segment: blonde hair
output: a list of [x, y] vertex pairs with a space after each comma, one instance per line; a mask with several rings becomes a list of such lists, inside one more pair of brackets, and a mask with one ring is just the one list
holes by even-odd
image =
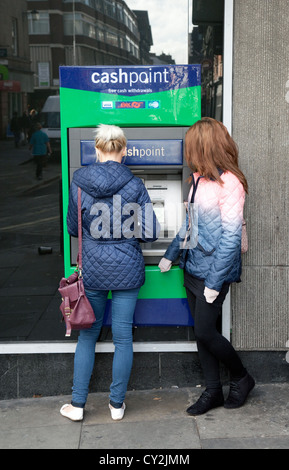
[[95, 133], [95, 148], [99, 150], [104, 153], [110, 153], [114, 152], [118, 153], [122, 151], [126, 147], [127, 141], [126, 137], [125, 137], [124, 133], [120, 127], [113, 125], [100, 124], [97, 129]]
[[238, 148], [235, 142], [230, 135], [226, 127], [220, 122], [212, 118], [205, 117], [190, 127], [186, 134], [185, 141], [185, 157], [189, 168], [195, 171], [195, 169], [203, 176], [207, 179], [213, 179], [222, 185], [222, 181], [218, 170], [229, 171], [233, 173], [243, 185], [244, 189], [248, 194], [248, 186], [247, 181], [238, 164]]

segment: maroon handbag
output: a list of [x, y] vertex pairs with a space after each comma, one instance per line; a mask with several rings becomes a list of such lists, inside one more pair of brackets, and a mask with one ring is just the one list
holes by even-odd
[[62, 298], [62, 302], [60, 308], [64, 320], [66, 324], [66, 336], [71, 336], [71, 330], [78, 330], [90, 328], [95, 321], [95, 316], [91, 305], [85, 294], [82, 276], [82, 231], [81, 208], [81, 189], [78, 187], [78, 259], [77, 257], [78, 264], [75, 272], [67, 278], [61, 278], [58, 290]]

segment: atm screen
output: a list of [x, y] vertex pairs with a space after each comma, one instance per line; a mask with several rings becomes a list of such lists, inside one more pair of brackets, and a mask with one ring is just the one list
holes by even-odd
[[178, 232], [180, 225], [180, 209], [182, 205], [182, 182], [179, 175], [164, 176], [162, 180], [159, 175], [157, 179], [152, 179], [152, 174], [141, 177], [143, 180], [148, 192], [154, 208], [154, 211], [161, 226], [161, 229], [158, 240], [152, 243], [142, 243], [142, 250], [145, 258], [146, 264], [151, 264], [158, 263], [160, 259], [163, 255], [171, 242]]
[[153, 205], [154, 211], [156, 215], [161, 226], [162, 232], [164, 232], [166, 228], [165, 225], [165, 204], [167, 188], [167, 185], [163, 183], [159, 184], [156, 182], [152, 184], [147, 184], [147, 189]]

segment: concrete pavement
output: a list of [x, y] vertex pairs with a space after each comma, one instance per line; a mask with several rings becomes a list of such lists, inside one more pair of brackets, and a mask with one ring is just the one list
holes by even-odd
[[[189, 455], [190, 463], [194, 462], [189, 451], [195, 449], [289, 449], [289, 384], [257, 384], [243, 407], [235, 410], [227, 410], [222, 407], [212, 410], [205, 415], [193, 418], [185, 414], [186, 407], [198, 398], [203, 389], [197, 388], [177, 388], [143, 391], [131, 391], [127, 393], [126, 402], [127, 407], [123, 421], [112, 422], [108, 406], [108, 393], [91, 393], [88, 398], [83, 422], [72, 422], [60, 415], [59, 410], [64, 403], [69, 403], [70, 396], [8, 400], [0, 401], [0, 449], [97, 449], [103, 451], [98, 453], [99, 457], [113, 455], [131, 455], [128, 450], [138, 450], [142, 460], [145, 455], [160, 455], [159, 450], [171, 451], [178, 455]], [[224, 386], [224, 392], [228, 393], [228, 388]], [[109, 454], [105, 449], [115, 452]]]

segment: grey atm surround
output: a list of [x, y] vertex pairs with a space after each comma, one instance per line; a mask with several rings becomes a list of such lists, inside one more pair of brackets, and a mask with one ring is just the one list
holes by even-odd
[[[126, 136], [127, 140], [183, 140], [183, 165], [146, 165], [142, 166], [138, 165], [133, 166], [129, 166], [135, 175], [143, 179], [151, 182], [161, 180], [164, 182], [172, 180], [180, 180], [182, 193], [181, 197], [182, 201], [186, 201], [190, 187], [187, 180], [191, 172], [185, 161], [184, 154], [184, 141], [186, 132], [189, 127], [122, 127]], [[86, 140], [94, 140], [95, 128], [70, 128], [68, 131], [68, 143], [69, 149], [68, 154], [69, 162], [69, 181], [71, 182], [74, 171], [81, 167], [81, 141]], [[142, 245], [144, 255], [146, 264], [155, 265], [159, 262], [163, 254], [171, 239], [166, 233], [166, 240], [160, 239], [152, 244], [146, 243]], [[76, 260], [78, 247], [76, 238], [71, 237], [71, 265], [76, 265]]]

